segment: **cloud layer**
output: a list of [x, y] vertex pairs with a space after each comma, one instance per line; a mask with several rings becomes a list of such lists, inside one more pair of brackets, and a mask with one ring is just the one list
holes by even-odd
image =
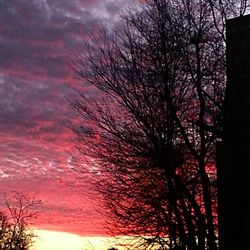
[[72, 86], [77, 86], [78, 82], [74, 78], [74, 73], [70, 67], [71, 51], [82, 42], [84, 32], [98, 32], [98, 27], [100, 22], [111, 25], [116, 21], [119, 10], [125, 8], [124, 1], [116, 0], [111, 1], [105, 0], [28, 0], [2, 0], [0, 4], [0, 130], [0, 187], [3, 192], [8, 192], [15, 190], [31, 193], [36, 191], [43, 202], [41, 218], [39, 222], [40, 226], [45, 228], [75, 232], [85, 234], [98, 234], [102, 230], [98, 227], [103, 219], [95, 212], [87, 199], [84, 188], [84, 175], [80, 180], [73, 170], [72, 161], [69, 153], [75, 149], [72, 141], [74, 137], [69, 127], [73, 118], [72, 110], [69, 103], [73, 96]]

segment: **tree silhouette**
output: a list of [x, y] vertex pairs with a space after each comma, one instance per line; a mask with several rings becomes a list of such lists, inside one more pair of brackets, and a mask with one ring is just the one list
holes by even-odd
[[[225, 81], [225, 54], [224, 21], [227, 16], [234, 15], [232, 6], [236, 6], [236, 1], [210, 1], [196, 1], [182, 0], [178, 1], [152, 0], [135, 12], [132, 11], [123, 16], [123, 21], [116, 32], [107, 32], [100, 38], [91, 39], [82, 52], [78, 51], [75, 56], [77, 63], [76, 70], [85, 82], [95, 87], [98, 100], [94, 100], [88, 93], [82, 93], [74, 105], [82, 122], [74, 129], [79, 139], [78, 149], [86, 158], [95, 159], [95, 187], [102, 195], [106, 210], [110, 212], [111, 221], [117, 226], [111, 229], [117, 234], [141, 236], [141, 240], [135, 244], [134, 249], [145, 248], [154, 246], [160, 249], [217, 249], [217, 225], [215, 159], [215, 144], [222, 134], [221, 127]], [[245, 11], [244, 6], [238, 8], [241, 14]]]
[[29, 221], [37, 215], [36, 206], [41, 203], [33, 197], [16, 192], [15, 192], [13, 197], [5, 199], [5, 203], [7, 210], [6, 212], [0, 211], [0, 249], [9, 250], [28, 250], [34, 243], [34, 238], [36, 237], [31, 229], [28, 228]]

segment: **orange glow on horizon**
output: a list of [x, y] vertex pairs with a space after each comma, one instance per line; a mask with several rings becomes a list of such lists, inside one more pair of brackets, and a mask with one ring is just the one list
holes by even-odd
[[[111, 247], [116, 247], [118, 240], [112, 237], [105, 237], [97, 236], [99, 237], [89, 236], [82, 236], [75, 234], [63, 232], [45, 230], [41, 229], [34, 229], [34, 232], [37, 236], [36, 242], [31, 250], [106, 250]], [[119, 250], [122, 249], [119, 245]], [[123, 240], [121, 239], [118, 241], [120, 242]]]

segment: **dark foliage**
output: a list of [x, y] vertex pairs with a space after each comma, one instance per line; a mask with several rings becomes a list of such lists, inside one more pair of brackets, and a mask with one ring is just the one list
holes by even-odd
[[[84, 50], [76, 53], [76, 70], [85, 82], [95, 87], [95, 94], [98, 100], [91, 99], [89, 93], [82, 93], [74, 105], [83, 122], [74, 129], [79, 139], [78, 149], [82, 155], [95, 161], [95, 187], [102, 195], [106, 210], [110, 212], [112, 231], [117, 234], [141, 236], [142, 241], [138, 241], [132, 249], [146, 248], [154, 246], [158, 249], [208, 249], [213, 250], [217, 249], [217, 224], [215, 158], [215, 144], [222, 136], [221, 126], [225, 85], [225, 51], [224, 28], [225, 18], [245, 12], [245, 2], [224, 1], [180, 0], [176, 1], [158, 0], [151, 0], [136, 11], [132, 11], [125, 15], [118, 31], [111, 33], [107, 32], [101, 39], [95, 38], [85, 45]], [[237, 7], [239, 12], [235, 13]]]
[[7, 250], [26, 250], [30, 249], [33, 245], [35, 236], [32, 230], [28, 228], [28, 224], [32, 218], [34, 218], [37, 214], [36, 206], [41, 202], [32, 197], [19, 193], [15, 193], [13, 197], [6, 199], [5, 198], [6, 212], [0, 211], [0, 249]]

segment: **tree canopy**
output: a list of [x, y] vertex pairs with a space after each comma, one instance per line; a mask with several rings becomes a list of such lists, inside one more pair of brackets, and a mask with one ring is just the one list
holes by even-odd
[[5, 204], [6, 208], [4, 211], [0, 211], [0, 249], [9, 250], [29, 250], [33, 246], [34, 242], [35, 235], [32, 230], [28, 226], [30, 220], [34, 218], [37, 214], [37, 205], [41, 203], [33, 197], [16, 192], [15, 192], [12, 198], [5, 198]]
[[96, 189], [102, 194], [105, 209], [110, 212], [112, 230], [117, 234], [142, 236], [134, 248], [146, 248], [154, 246], [158, 249], [218, 249], [218, 245], [215, 156], [215, 143], [223, 137], [222, 124], [224, 95], [226, 79], [225, 36], [225, 20], [229, 17], [244, 14], [247, 6], [245, 1], [232, 1], [179, 0], [175, 1], [161, 0], [153, 0], [144, 2], [136, 11], [132, 10], [123, 16], [119, 28], [115, 31], [106, 31], [101, 38], [90, 39], [83, 50], [78, 50], [75, 56], [76, 64], [75, 68], [85, 83], [95, 88], [95, 96], [81, 92], [75, 104], [81, 122], [74, 129], [79, 139], [78, 149], [82, 155], [94, 160], [98, 174], [94, 180]]

